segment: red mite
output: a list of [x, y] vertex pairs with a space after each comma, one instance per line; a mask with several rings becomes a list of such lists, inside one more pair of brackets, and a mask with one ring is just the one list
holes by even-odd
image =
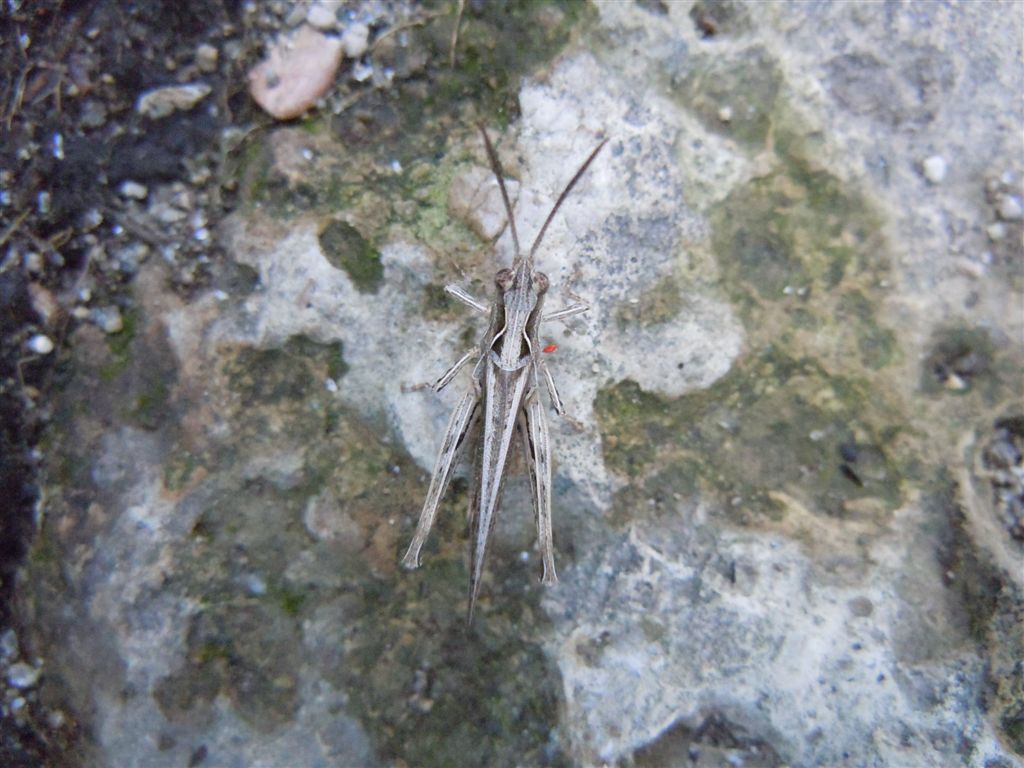
[[553, 344], [550, 344], [544, 348], [543, 351], [545, 353], [551, 353], [557, 350], [557, 345]]

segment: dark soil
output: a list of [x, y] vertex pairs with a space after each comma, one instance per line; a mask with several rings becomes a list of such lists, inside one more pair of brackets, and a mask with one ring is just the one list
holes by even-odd
[[[138, 94], [151, 88], [178, 83], [183, 69], [192, 68], [197, 46], [240, 36], [239, 2], [103, 2], [99, 0], [11, 0], [0, 11], [0, 634], [17, 624], [12, 604], [16, 574], [31, 541], [39, 492], [40, 441], [49, 418], [48, 397], [61, 382], [62, 348], [71, 327], [94, 306], [127, 307], [130, 272], [112, 268], [108, 255], [123, 246], [127, 234], [118, 214], [126, 208], [117, 186], [126, 179], [145, 185], [190, 180], [187, 159], [201, 162], [208, 147], [216, 147], [218, 132], [230, 120], [233, 100], [249, 105], [225, 83], [245, 83], [237, 74], [244, 57], [221, 61], [218, 71], [202, 75], [218, 108], [180, 112], [161, 121], [149, 121], [134, 110]], [[0, 766], [66, 765], [66, 746], [74, 741], [75, 723], [46, 707], [29, 690], [15, 706], [5, 701], [0, 716]], [[50, 354], [36, 354], [26, 342], [40, 333], [56, 346]], [[220, 209], [209, 213], [212, 219], [231, 204], [222, 194], [213, 196]], [[21, 660], [32, 661], [31, 648], [18, 648]]]

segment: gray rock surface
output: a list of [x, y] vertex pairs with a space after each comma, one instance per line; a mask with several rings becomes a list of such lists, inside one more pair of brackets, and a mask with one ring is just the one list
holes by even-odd
[[[565, 182], [603, 135], [610, 141], [552, 223], [538, 257], [557, 302], [583, 296], [592, 311], [543, 330], [569, 420], [552, 421], [558, 587], [540, 589], [528, 490], [521, 476], [510, 479], [475, 627], [464, 627], [466, 483], [457, 480], [417, 573], [397, 571], [456, 392], [407, 391], [432, 379], [476, 341], [484, 322], [443, 297], [448, 281], [484, 298], [512, 250], [474, 126], [422, 126], [443, 135], [444, 152], [397, 164], [325, 132], [280, 127], [265, 140], [267, 163], [249, 168], [240, 209], [218, 234], [230, 257], [216, 286], [185, 301], [168, 290], [161, 262], [145, 260], [135, 281], [139, 309], [116, 335], [80, 326], [36, 546], [21, 586], [22, 613], [42, 666], [41, 695], [59, 698], [88, 726], [89, 765], [180, 766], [196, 756], [224, 766], [497, 765], [1012, 766], [1024, 750], [1024, 556], [1019, 487], [1024, 428], [1021, 222], [1004, 201], [1021, 196], [1021, 17], [976, 4], [599, 3], [570, 48], [518, 88], [519, 116], [505, 130], [490, 129], [515, 190], [519, 239], [530, 244]], [[922, 176], [920, 158], [951, 158], [941, 185]]]

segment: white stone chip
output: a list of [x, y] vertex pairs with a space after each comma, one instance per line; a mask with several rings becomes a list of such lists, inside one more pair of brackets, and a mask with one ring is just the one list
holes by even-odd
[[940, 184], [946, 177], [948, 168], [945, 159], [938, 155], [933, 155], [924, 160], [922, 164], [922, 168], [924, 175], [928, 182], [934, 185]]
[[144, 200], [148, 195], [148, 188], [140, 183], [126, 179], [119, 187], [119, 194], [123, 197], [138, 200]]
[[1011, 195], [1002, 195], [998, 201], [997, 206], [997, 210], [999, 217], [1005, 221], [1016, 221], [1024, 217], [1024, 207], [1019, 197]]
[[353, 24], [346, 28], [342, 35], [341, 42], [346, 57], [353, 59], [361, 57], [367, 51], [370, 31], [366, 24]]
[[33, 687], [39, 679], [40, 674], [40, 670], [30, 665], [23, 662], [19, 662], [12, 665], [7, 672], [7, 681], [12, 687], [20, 689], [25, 689]]
[[43, 355], [50, 354], [54, 349], [54, 342], [47, 336], [43, 334], [37, 334], [30, 337], [26, 344], [27, 348], [33, 353]]

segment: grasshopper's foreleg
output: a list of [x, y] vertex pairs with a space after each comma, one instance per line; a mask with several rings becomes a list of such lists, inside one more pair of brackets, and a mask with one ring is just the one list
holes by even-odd
[[551, 455], [549, 437], [544, 409], [539, 397], [539, 393], [536, 389], [527, 396], [523, 411], [519, 415], [518, 423], [530, 476], [542, 564], [542, 583], [550, 585], [558, 582], [554, 562], [551, 508]]
[[456, 284], [447, 284], [444, 290], [454, 298], [466, 305], [482, 313], [489, 313], [490, 309], [489, 305], [482, 303]]
[[560, 320], [564, 320], [590, 310], [590, 306], [578, 296], [568, 291], [568, 295], [574, 302], [549, 314], [543, 316], [543, 321]]
[[419, 518], [417, 528], [409, 547], [401, 562], [404, 567], [412, 569], [419, 566], [420, 551], [429, 534], [441, 499], [447, 487], [455, 461], [467, 437], [476, 425], [479, 409], [479, 396], [476, 386], [462, 397], [452, 414], [436, 461], [427, 496]]

